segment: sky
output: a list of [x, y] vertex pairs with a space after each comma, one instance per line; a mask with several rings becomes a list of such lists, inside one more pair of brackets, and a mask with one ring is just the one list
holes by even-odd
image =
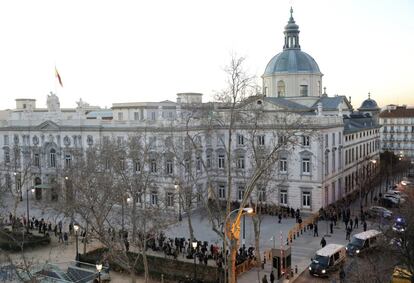
[[[200, 92], [204, 94], [203, 101], [211, 101], [215, 92], [224, 88], [225, 82], [224, 68], [228, 63], [232, 54], [246, 57], [246, 69], [259, 80], [269, 60], [282, 50], [284, 37], [283, 30], [289, 18], [289, 9], [293, 5], [295, 19], [300, 28], [300, 47], [315, 59], [324, 75], [323, 82], [329, 95], [344, 95], [352, 97], [352, 103], [356, 109], [370, 93], [380, 106], [392, 103], [414, 105], [414, 79], [412, 70], [414, 66], [414, 1], [410, 0], [311, 0], [211, 0], [207, 1], [193, 0], [110, 1], [104, 0], [44, 0], [32, 1], [13, 0], [0, 2], [0, 109], [15, 108], [15, 98], [33, 98], [37, 100], [37, 107], [45, 107], [47, 94], [51, 91], [57, 92], [62, 107], [75, 107], [79, 98], [93, 105], [111, 107], [112, 103], [147, 101], [175, 100], [178, 92]], [[55, 65], [59, 71], [64, 87], [59, 86], [55, 77]]]

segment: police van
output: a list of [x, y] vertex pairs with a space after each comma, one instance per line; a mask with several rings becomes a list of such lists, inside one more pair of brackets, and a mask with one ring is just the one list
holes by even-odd
[[351, 256], [358, 255], [367, 250], [376, 247], [378, 244], [379, 239], [382, 235], [383, 234], [379, 231], [373, 229], [367, 231], [356, 234], [352, 237], [352, 239], [346, 248], [347, 254]]
[[317, 251], [315, 257], [311, 259], [311, 263], [309, 267], [309, 271], [311, 275], [323, 277], [328, 277], [331, 272], [339, 268], [339, 267], [344, 261], [346, 257], [346, 249], [344, 245], [334, 244], [328, 244], [323, 248]]

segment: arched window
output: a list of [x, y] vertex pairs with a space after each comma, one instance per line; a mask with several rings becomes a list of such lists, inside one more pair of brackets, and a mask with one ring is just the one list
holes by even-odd
[[51, 149], [50, 152], [50, 167], [55, 168], [56, 166], [56, 151], [55, 149]]
[[285, 95], [285, 85], [284, 81], [280, 80], [279, 82], [278, 80], [277, 87], [277, 91], [278, 97], [284, 97]]

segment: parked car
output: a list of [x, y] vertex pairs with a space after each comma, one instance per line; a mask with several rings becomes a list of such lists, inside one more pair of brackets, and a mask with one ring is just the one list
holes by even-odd
[[367, 250], [378, 246], [378, 243], [379, 239], [382, 235], [383, 234], [379, 231], [373, 229], [367, 231], [356, 234], [352, 237], [352, 239], [346, 248], [347, 254], [351, 256], [358, 255], [359, 255]]
[[394, 208], [399, 206], [400, 205], [393, 200], [386, 198], [382, 198], [379, 200], [379, 204], [384, 207], [387, 208]]
[[337, 244], [328, 244], [323, 248], [317, 251], [315, 257], [311, 259], [311, 263], [309, 267], [309, 271], [311, 275], [317, 276], [326, 277], [333, 271], [338, 269], [340, 265], [342, 265], [346, 257], [346, 250], [345, 246]]
[[398, 205], [404, 203], [405, 201], [406, 200], [401, 197], [395, 194], [391, 194], [387, 193], [383, 195], [383, 198], [385, 198], [389, 199]]
[[408, 197], [408, 196], [405, 192], [397, 190], [390, 190], [385, 193], [388, 194], [394, 195], [401, 198], [405, 198], [404, 199]]
[[392, 212], [389, 210], [383, 207], [379, 206], [373, 206], [369, 208], [367, 212], [369, 216], [373, 217], [377, 217], [390, 218], [392, 217]]
[[397, 217], [395, 220], [395, 221], [392, 228], [394, 230], [392, 231], [400, 232], [404, 232], [406, 229], [407, 225], [405, 219], [402, 217]]

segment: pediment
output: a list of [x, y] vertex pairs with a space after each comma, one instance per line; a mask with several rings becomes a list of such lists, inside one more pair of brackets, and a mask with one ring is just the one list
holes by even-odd
[[46, 121], [40, 124], [36, 127], [37, 130], [46, 131], [54, 131], [59, 130], [59, 125], [54, 122], [50, 121]]

